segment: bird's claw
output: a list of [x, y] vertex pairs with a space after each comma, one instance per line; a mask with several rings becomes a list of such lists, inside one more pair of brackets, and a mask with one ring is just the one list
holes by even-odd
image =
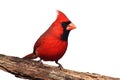
[[55, 63], [59, 65], [58, 67], [60, 70], [64, 68], [63, 67], [60, 63], [57, 62], [59, 61], [55, 61]]
[[38, 61], [42, 66], [43, 64], [42, 59], [38, 60]]
[[58, 67], [60, 70], [63, 69], [63, 66], [60, 64]]

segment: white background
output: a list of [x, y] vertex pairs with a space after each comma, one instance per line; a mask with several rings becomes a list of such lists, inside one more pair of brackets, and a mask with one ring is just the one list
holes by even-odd
[[[63, 58], [59, 61], [64, 67], [65, 68], [78, 71], [83, 72], [97, 73], [115, 77], [120, 77], [120, 24], [120, 1], [118, 0], [58, 0], [60, 1], [47, 0], [0, 0], [0, 53], [1, 53], [12, 56], [21, 57], [25, 56], [27, 54], [32, 52], [34, 43], [38, 38], [51, 24], [56, 18], [56, 9], [60, 10], [66, 14], [72, 22], [76, 25], [76, 29], [71, 31], [69, 38], [69, 44], [68, 49], [66, 53]], [[0, 71], [0, 78], [4, 80], [22, 80], [18, 78], [16, 78], [12, 75], [11, 74]], [[47, 64], [56, 65], [55, 63], [48, 63], [47, 61]]]

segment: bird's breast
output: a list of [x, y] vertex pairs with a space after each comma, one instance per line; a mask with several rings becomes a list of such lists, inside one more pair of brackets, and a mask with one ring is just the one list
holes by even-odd
[[47, 38], [47, 40], [43, 41], [42, 40], [41, 46], [36, 49], [37, 56], [38, 56], [42, 59], [46, 61], [56, 61], [60, 59], [64, 54], [67, 48], [68, 43], [66, 42], [68, 41], [63, 41], [59, 39], [51, 38]]

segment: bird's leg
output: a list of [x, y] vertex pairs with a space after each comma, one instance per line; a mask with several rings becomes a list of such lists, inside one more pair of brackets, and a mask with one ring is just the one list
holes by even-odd
[[41, 57], [40, 60], [38, 60], [39, 63], [43, 65]]
[[59, 65], [58, 68], [62, 69], [63, 68], [61, 64], [59, 63], [57, 62], [59, 61], [55, 61], [55, 63]]

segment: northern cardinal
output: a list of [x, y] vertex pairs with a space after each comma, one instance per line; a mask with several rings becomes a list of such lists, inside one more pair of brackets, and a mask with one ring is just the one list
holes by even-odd
[[66, 17], [64, 13], [58, 10], [57, 9], [58, 14], [56, 19], [52, 24], [39, 38], [36, 42], [34, 46], [34, 48], [33, 53], [29, 54], [22, 58], [27, 59], [34, 59], [38, 57], [39, 57], [41, 62], [41, 60], [48, 61], [55, 61], [55, 63], [59, 65], [58, 67], [62, 68], [62, 65], [59, 63], [58, 62], [59, 59], [63, 56], [66, 51], [68, 44], [68, 39], [69, 33], [72, 29], [76, 28], [74, 24]]

